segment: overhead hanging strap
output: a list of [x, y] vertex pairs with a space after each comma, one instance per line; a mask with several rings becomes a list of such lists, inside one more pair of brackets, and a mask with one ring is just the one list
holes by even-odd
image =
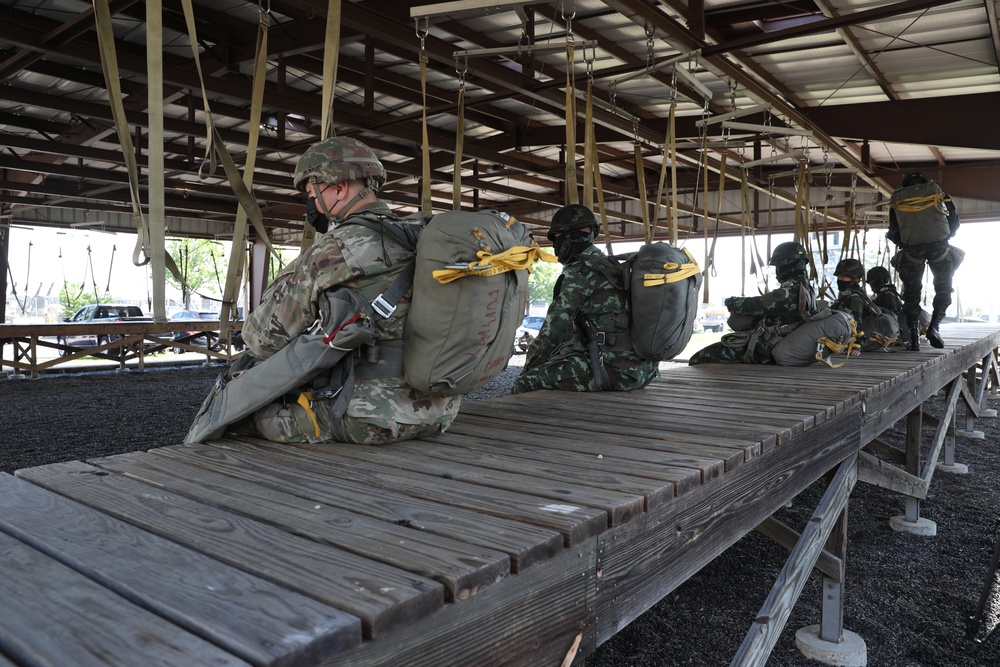
[[162, 5], [161, 0], [150, 0], [146, 3], [147, 103], [149, 121], [147, 175], [149, 206], [149, 229], [150, 237], [152, 292], [152, 314], [154, 322], [162, 323], [168, 320], [165, 301], [166, 282], [165, 267], [166, 256], [165, 239], [166, 229], [165, 214], [163, 88], [163, 74]]
[[642, 145], [639, 139], [638, 130], [638, 119], [633, 119], [634, 153], [636, 184], [639, 193], [641, 214], [644, 231], [645, 243], [651, 243], [652, 239], [652, 230], [646, 188], [644, 163], [642, 153]]
[[596, 149], [596, 143], [593, 122], [593, 72], [592, 67], [593, 59], [588, 56], [585, 48], [584, 54], [587, 70], [587, 76], [585, 116], [584, 165], [583, 198], [582, 205], [593, 211], [594, 187], [594, 171], [599, 159]]
[[457, 116], [456, 137], [455, 156], [453, 172], [453, 210], [461, 210], [462, 188], [462, 163], [464, 148], [465, 98], [465, 91], [466, 75], [468, 67], [468, 59], [466, 58], [461, 69], [456, 61], [456, 70], [459, 76], [459, 84], [457, 105], [458, 118]]
[[572, 29], [572, 20], [575, 15], [575, 9], [568, 17], [563, 7], [563, 17], [566, 21], [566, 71], [565, 102], [566, 106], [565, 117], [566, 138], [565, 155], [565, 201], [566, 205], [579, 203], [576, 168], [576, 105], [574, 83], [575, 44]]
[[416, 20], [416, 33], [420, 40], [419, 63], [422, 100], [422, 138], [421, 151], [422, 155], [421, 186], [420, 200], [422, 212], [428, 216], [432, 214], [431, 173], [429, 151], [429, 138], [427, 120], [427, 65], [429, 60], [426, 50], [426, 39], [429, 33], [429, 18], [424, 17], [424, 24], [422, 28], [419, 16]]
[[668, 224], [668, 236], [671, 244], [677, 245], [676, 202], [672, 201], [671, 194], [663, 191], [669, 162], [671, 174], [671, 191], [676, 196], [676, 136], [675, 121], [676, 99], [672, 97], [669, 112], [668, 125], [662, 151], [662, 161], [652, 222], [652, 230], [647, 242], [651, 242], [657, 232], [660, 204], [664, 202]]

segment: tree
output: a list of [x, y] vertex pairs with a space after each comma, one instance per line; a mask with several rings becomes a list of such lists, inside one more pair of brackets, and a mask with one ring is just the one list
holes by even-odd
[[528, 287], [528, 301], [529, 305], [535, 302], [543, 301], [551, 304], [555, 283], [561, 273], [562, 268], [560, 264], [545, 262], [538, 262], [533, 265], [529, 278]]
[[211, 240], [184, 238], [170, 240], [167, 245], [168, 250], [176, 262], [180, 275], [180, 281], [168, 271], [167, 280], [170, 285], [180, 290], [185, 308], [190, 309], [190, 301], [193, 294], [203, 286], [214, 282], [218, 284], [226, 273], [227, 265], [221, 244]]
[[[60, 289], [59, 299], [62, 310], [62, 318], [67, 318], [73, 316], [82, 306], [94, 303], [93, 292], [86, 291], [82, 282], [65, 282], [61, 290]], [[105, 293], [104, 298], [107, 299], [109, 295]]]

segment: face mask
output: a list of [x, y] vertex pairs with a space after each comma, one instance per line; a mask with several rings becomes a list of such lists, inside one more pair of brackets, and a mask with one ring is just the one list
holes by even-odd
[[852, 280], [837, 280], [838, 291], [843, 291], [849, 289], [856, 283]]
[[320, 233], [325, 233], [329, 227], [329, 217], [317, 209], [316, 204], [316, 198], [310, 197], [307, 202], [306, 207], [306, 220]]

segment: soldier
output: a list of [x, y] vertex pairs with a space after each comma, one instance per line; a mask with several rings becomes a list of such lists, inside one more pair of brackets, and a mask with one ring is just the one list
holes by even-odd
[[632, 390], [646, 386], [658, 373], [658, 362], [640, 359], [633, 351], [629, 337], [629, 317], [626, 291], [622, 280], [612, 281], [613, 272], [600, 270], [618, 267], [593, 244], [597, 222], [592, 212], [582, 205], [568, 205], [558, 210], [552, 219], [548, 236], [564, 269], [555, 286], [553, 301], [538, 335], [528, 348], [522, 373], [513, 384], [512, 394], [544, 389], [558, 389], [570, 391]]
[[[309, 196], [305, 209], [309, 222], [324, 234], [274, 279], [262, 297], [261, 305], [247, 317], [242, 335], [249, 352], [265, 360], [313, 325], [318, 319], [317, 301], [324, 291], [344, 286], [359, 291], [370, 302], [387, 289], [412, 260], [414, 255], [391, 235], [378, 230], [396, 219], [388, 207], [375, 197], [387, 174], [373, 150], [356, 139], [336, 137], [324, 140], [310, 146], [298, 161], [293, 176], [295, 188]], [[342, 385], [333, 384], [308, 395], [312, 400], [291, 399], [261, 407], [252, 417], [253, 426], [263, 437], [277, 442], [328, 441], [380, 444], [437, 434], [449, 426], [459, 410], [459, 397], [438, 398], [421, 394], [404, 382], [401, 357], [403, 331], [409, 307], [409, 294], [405, 295], [390, 316], [377, 320], [380, 359], [374, 364], [359, 359], [353, 392], [344, 410], [334, 404]], [[365, 224], [344, 224], [360, 217]]]
[[759, 297], [729, 297], [723, 302], [733, 315], [739, 315], [754, 321], [747, 331], [738, 331], [724, 336], [721, 342], [711, 345], [693, 354], [688, 364], [719, 363], [737, 364], [744, 363], [773, 364], [772, 350], [777, 340], [804, 321], [804, 317], [813, 314], [816, 308], [815, 292], [806, 275], [809, 256], [804, 247], [797, 242], [787, 242], [778, 245], [773, 252], [768, 264], [775, 267], [776, 276], [780, 283], [779, 287]]
[[[865, 275], [864, 263], [857, 259], [849, 258], [840, 261], [835, 269], [834, 273], [837, 280], [838, 296], [835, 302], [831, 305], [831, 309], [844, 311], [849, 313], [856, 322], [857, 331], [865, 333], [863, 349], [871, 349], [882, 348], [881, 344], [874, 342], [873, 335], [879, 332], [873, 330], [875, 317], [871, 317], [871, 302], [862, 285], [862, 280]], [[894, 340], [898, 335], [898, 329], [894, 327], [892, 336]]]
[[919, 326], [921, 286], [925, 265], [929, 267], [933, 275], [934, 295], [931, 317], [926, 336], [934, 348], [943, 348], [944, 342], [940, 335], [939, 326], [951, 301], [953, 274], [964, 258], [964, 252], [951, 246], [948, 241], [958, 232], [959, 220], [954, 204], [935, 182], [928, 180], [921, 172], [912, 172], [904, 178], [900, 188], [894, 191], [890, 199], [889, 228], [886, 237], [897, 246], [898, 251], [891, 261], [902, 281], [904, 306], [909, 332], [908, 349], [919, 350]]
[[[878, 266], [869, 270], [866, 276], [866, 282], [873, 292], [872, 300], [878, 306], [884, 310], [894, 313], [898, 319], [900, 331], [908, 331], [906, 317], [903, 311], [903, 301], [892, 281], [889, 271], [884, 267]], [[921, 321], [926, 313], [921, 311]]]

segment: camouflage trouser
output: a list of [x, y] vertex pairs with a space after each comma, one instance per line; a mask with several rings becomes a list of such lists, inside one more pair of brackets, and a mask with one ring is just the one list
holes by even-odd
[[[749, 339], [741, 346], [735, 345], [732, 341], [738, 337], [728, 334], [729, 344], [722, 342], [714, 343], [694, 353], [689, 360], [689, 365], [696, 365], [709, 363], [730, 364], [736, 364], [749, 363], [745, 360]], [[762, 341], [758, 341], [753, 352], [751, 363], [764, 364], [774, 364], [774, 360], [770, 353], [771, 347]]]
[[946, 242], [932, 244], [903, 248], [893, 258], [893, 262], [903, 286], [902, 296], [904, 304], [903, 311], [909, 323], [918, 321], [921, 312], [920, 303], [925, 265], [930, 268], [933, 278], [934, 295], [932, 307], [939, 320], [952, 302], [952, 281], [955, 270], [965, 256], [961, 250], [952, 247]]
[[376, 424], [359, 417], [344, 416], [338, 419], [331, 414], [332, 400], [319, 399], [312, 402], [313, 413], [316, 419], [315, 424], [302, 406], [295, 403], [272, 403], [254, 413], [252, 420], [254, 426], [262, 437], [275, 442], [288, 443], [311, 442], [338, 442], [362, 444], [385, 444], [430, 436], [443, 432], [454, 419], [453, 413], [421, 424], [411, 424], [392, 421]]
[[[521, 393], [545, 389], [554, 389], [568, 391], [602, 391], [595, 380], [589, 356], [569, 356], [548, 363], [526, 368], [513, 384], [511, 393]], [[630, 391], [644, 387], [658, 375], [658, 362], [647, 361], [637, 368], [619, 368], [606, 363], [604, 367], [610, 381], [611, 391]]]

